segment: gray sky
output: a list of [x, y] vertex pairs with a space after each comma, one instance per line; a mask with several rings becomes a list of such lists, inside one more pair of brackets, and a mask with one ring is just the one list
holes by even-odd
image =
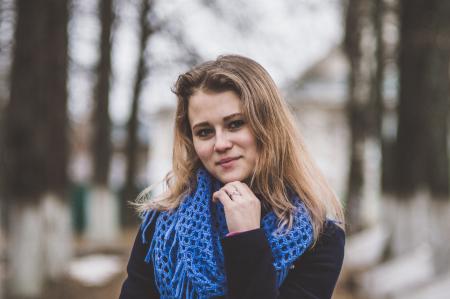
[[[232, 1], [220, 0], [214, 1], [214, 8], [205, 0], [156, 0], [155, 15], [158, 20], [167, 24], [199, 55], [202, 60], [213, 59], [219, 55], [227, 53], [239, 54], [251, 57], [263, 65], [281, 87], [297, 76], [323, 56], [333, 47], [339, 43], [342, 37], [342, 26], [340, 0], [287, 0], [283, 1], [263, 0]], [[96, 1], [80, 0], [76, 3], [71, 26], [71, 42], [72, 72], [70, 78], [70, 114], [74, 120], [83, 119], [90, 109], [91, 102], [93, 78], [89, 78], [87, 70], [92, 69], [98, 59], [97, 46], [99, 34], [99, 25], [95, 15]], [[136, 0], [122, 1], [117, 9], [118, 13], [113, 53], [113, 75], [110, 112], [113, 120], [117, 123], [125, 123], [129, 113], [133, 80], [137, 59], [138, 34]], [[162, 31], [154, 35], [149, 42], [148, 54], [150, 59], [150, 75], [147, 79], [142, 97], [141, 114], [155, 113], [161, 106], [173, 106], [176, 100], [169, 90], [179, 73], [185, 70], [187, 66], [176, 62], [186, 54], [186, 50], [180, 47], [180, 42]]]

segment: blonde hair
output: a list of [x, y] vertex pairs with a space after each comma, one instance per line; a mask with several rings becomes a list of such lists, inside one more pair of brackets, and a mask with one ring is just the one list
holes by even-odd
[[168, 189], [162, 196], [149, 199], [151, 187], [143, 191], [138, 197], [138, 210], [143, 211], [150, 209], [161, 210], [171, 210], [177, 208], [185, 195], [195, 189], [195, 182], [192, 178], [198, 168], [202, 166], [194, 148], [188, 115], [189, 98], [197, 91], [216, 92], [233, 91], [238, 95], [242, 103], [243, 113], [256, 139], [259, 154], [249, 188], [256, 194], [263, 195], [262, 203], [269, 206], [280, 220], [280, 226], [292, 226], [294, 206], [288, 197], [287, 190], [291, 190], [298, 194], [310, 213], [312, 219], [315, 240], [317, 240], [327, 216], [333, 218], [344, 228], [344, 218], [341, 204], [308, 153], [296, 127], [293, 116], [268, 72], [258, 63], [248, 58], [236, 55], [223, 55], [212, 61], [206, 62], [179, 76], [173, 89], [178, 99], [175, 122], [172, 171], [167, 174], [164, 180]]

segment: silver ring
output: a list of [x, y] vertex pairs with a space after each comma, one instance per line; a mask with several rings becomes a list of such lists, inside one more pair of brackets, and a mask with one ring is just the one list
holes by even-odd
[[236, 190], [237, 191], [233, 191], [230, 195], [230, 196], [237, 195], [241, 196], [241, 193], [240, 192]]

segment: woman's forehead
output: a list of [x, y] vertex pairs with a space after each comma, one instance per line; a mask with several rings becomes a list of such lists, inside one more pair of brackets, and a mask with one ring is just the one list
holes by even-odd
[[241, 102], [239, 98], [234, 92], [230, 91], [219, 93], [206, 93], [200, 91], [191, 96], [189, 100], [188, 109], [189, 119], [194, 122], [203, 119], [214, 118], [218, 118], [222, 119], [234, 114], [242, 113], [242, 106]]

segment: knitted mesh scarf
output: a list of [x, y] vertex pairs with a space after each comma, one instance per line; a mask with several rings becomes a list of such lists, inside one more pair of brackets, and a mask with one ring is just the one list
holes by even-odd
[[[181, 204], [174, 212], [160, 212], [156, 220], [156, 228], [145, 261], [153, 264], [156, 282], [161, 298], [207, 298], [226, 295], [227, 291], [223, 252], [220, 241], [228, 232], [222, 203], [212, 203], [211, 198], [213, 192], [221, 187], [221, 183], [211, 177], [211, 175], [203, 168], [197, 172], [197, 186], [196, 190], [184, 198]], [[288, 269], [299, 256], [311, 245], [313, 238], [313, 231], [309, 214], [301, 201], [295, 196], [291, 199], [297, 208], [294, 214], [293, 228], [289, 230], [279, 231], [277, 225], [278, 221], [276, 215], [272, 212], [267, 213], [261, 220], [261, 225], [269, 242], [274, 260], [273, 264], [277, 275], [277, 286], [279, 287], [287, 276]], [[145, 232], [154, 220], [157, 213], [149, 210], [144, 216], [144, 220], [142, 224], [142, 243], [147, 243]]]

